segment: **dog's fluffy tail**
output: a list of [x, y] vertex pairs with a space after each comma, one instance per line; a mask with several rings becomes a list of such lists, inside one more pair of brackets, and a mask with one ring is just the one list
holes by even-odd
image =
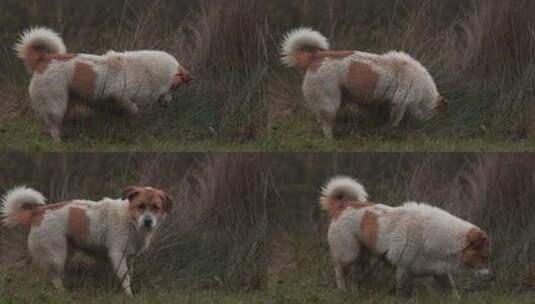
[[306, 68], [310, 63], [310, 57], [305, 53], [311, 53], [322, 50], [329, 50], [329, 43], [326, 37], [317, 31], [307, 28], [297, 28], [287, 33], [285, 36], [281, 46], [281, 60], [283, 64], [289, 67], [299, 67]]
[[45, 204], [46, 199], [41, 193], [33, 189], [24, 186], [20, 186], [8, 191], [2, 198], [0, 206], [0, 216], [3, 225], [10, 227], [20, 224], [23, 219], [19, 215], [23, 211], [31, 210]]
[[345, 176], [336, 176], [332, 178], [323, 186], [319, 202], [321, 208], [331, 212], [338, 209], [338, 205], [342, 202], [350, 202], [367, 203], [368, 201], [368, 194], [363, 186], [353, 178]]
[[66, 47], [61, 37], [57, 33], [50, 29], [43, 27], [35, 27], [24, 31], [20, 36], [14, 48], [18, 57], [23, 60], [29, 72], [32, 73], [40, 61], [44, 59], [45, 54], [66, 54]]

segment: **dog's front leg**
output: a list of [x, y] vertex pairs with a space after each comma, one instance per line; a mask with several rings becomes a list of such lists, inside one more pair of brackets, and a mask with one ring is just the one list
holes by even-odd
[[407, 107], [406, 102], [403, 102], [399, 104], [392, 104], [390, 108], [389, 119], [386, 126], [388, 128], [394, 128], [398, 126], [403, 118]]
[[171, 94], [170, 93], [166, 93], [166, 94], [160, 96], [158, 100], [159, 105], [162, 107], [168, 107], [171, 102], [173, 98]]
[[131, 286], [130, 276], [126, 260], [126, 255], [124, 251], [122, 252], [120, 251], [110, 252], [110, 258], [112, 266], [121, 284], [122, 288], [128, 297], [133, 297]]
[[412, 275], [409, 270], [403, 267], [398, 267], [396, 270], [396, 294], [399, 296], [410, 297], [412, 294]]
[[435, 279], [440, 286], [444, 291], [450, 291], [454, 298], [455, 298], [459, 300], [460, 296], [456, 288], [452, 275], [448, 271], [448, 274], [444, 275], [437, 275], [436, 274]]
[[114, 100], [119, 106], [123, 111], [130, 115], [135, 115], [139, 113], [139, 109], [135, 102], [130, 98], [126, 96], [123, 96], [119, 97], [115, 97]]

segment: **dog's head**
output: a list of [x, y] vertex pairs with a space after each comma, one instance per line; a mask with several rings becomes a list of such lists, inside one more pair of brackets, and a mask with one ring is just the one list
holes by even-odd
[[192, 77], [190, 72], [184, 66], [180, 65], [179, 65], [177, 69], [176, 73], [173, 79], [171, 87], [171, 90], [175, 90], [182, 84], [187, 84], [193, 80], [194, 78]]
[[444, 96], [440, 95], [437, 98], [434, 109], [436, 110], [434, 111], [438, 113], [445, 112], [446, 112], [449, 104], [449, 102]]
[[150, 187], [136, 186], [131, 186], [124, 189], [122, 198], [129, 201], [129, 213], [132, 220], [135, 224], [138, 230], [143, 229], [148, 230], [152, 230], [156, 228], [170, 211], [174, 202], [170, 196], [164, 191]]
[[495, 278], [494, 274], [490, 267], [489, 259], [490, 253], [490, 242], [486, 233], [478, 228], [474, 227], [467, 232], [462, 253], [462, 264], [469, 269], [471, 269], [478, 278], [484, 281], [490, 281]]

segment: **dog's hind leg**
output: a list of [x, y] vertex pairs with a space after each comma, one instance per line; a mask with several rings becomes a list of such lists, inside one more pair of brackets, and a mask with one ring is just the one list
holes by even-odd
[[65, 264], [67, 260], [67, 245], [65, 237], [61, 235], [51, 236], [52, 239], [47, 239], [42, 241], [30, 233], [29, 242], [29, 247], [32, 257], [37, 263], [49, 276], [53, 285], [59, 292], [64, 292], [63, 281]]
[[331, 81], [321, 82], [315, 81], [305, 81], [303, 88], [305, 99], [307, 103], [307, 107], [314, 112], [325, 136], [330, 139], [334, 138], [335, 119], [341, 104], [341, 94], [342, 94], [337, 82]]
[[336, 284], [337, 288], [342, 289], [347, 289], [347, 275], [348, 265], [339, 261], [335, 261], [334, 264], [334, 268], [336, 280]]
[[45, 117], [45, 122], [47, 126], [48, 130], [49, 133], [53, 140], [58, 142], [61, 141], [61, 137], [63, 121], [63, 117], [64, 116], [53, 113], [47, 113]]
[[329, 231], [329, 243], [331, 250], [331, 254], [334, 262], [334, 266], [337, 288], [342, 289], [347, 289], [347, 282], [348, 270], [353, 263], [358, 259], [361, 253], [362, 247], [354, 237], [352, 234], [340, 233], [340, 231]]
[[61, 137], [63, 121], [65, 115], [67, 111], [69, 99], [68, 92], [66, 88], [50, 86], [50, 89], [44, 92], [43, 89], [38, 90], [37, 96], [32, 96], [32, 107], [37, 110], [46, 123], [50, 136], [56, 141], [60, 141]]
[[109, 255], [112, 266], [115, 273], [121, 284], [121, 286], [126, 295], [130, 297], [134, 297], [131, 288], [131, 284], [130, 273], [129, 273], [125, 254], [124, 250], [122, 251], [112, 251]]
[[328, 139], [333, 139], [334, 137], [334, 124], [335, 126], [336, 113], [331, 113], [322, 111], [321, 113], [317, 114], [317, 119], [324, 134]]

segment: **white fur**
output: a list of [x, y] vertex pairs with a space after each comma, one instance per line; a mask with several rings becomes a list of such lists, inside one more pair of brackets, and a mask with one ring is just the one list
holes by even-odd
[[[398, 126], [407, 110], [415, 120], [424, 121], [430, 119], [437, 111], [438, 106], [443, 99], [438, 92], [434, 80], [426, 69], [416, 60], [404, 52], [392, 51], [382, 54], [377, 54], [355, 51], [351, 55], [340, 58], [328, 58], [322, 61], [319, 68], [311, 70], [307, 65], [301, 67], [307, 69], [302, 86], [306, 107], [315, 114], [325, 136], [329, 138], [333, 137], [336, 116], [342, 105], [342, 89], [347, 88], [351, 81], [348, 77], [350, 63], [358, 62], [368, 65], [379, 76], [373, 93], [365, 103], [387, 102], [390, 106], [390, 118], [387, 125], [391, 127]], [[328, 48], [327, 39], [319, 33], [308, 29], [298, 29], [289, 33], [282, 44], [282, 60], [285, 65], [292, 67], [298, 65], [297, 57], [304, 55], [313, 56]], [[304, 46], [314, 47], [312, 50], [303, 50]]]
[[25, 186], [21, 186], [13, 189], [7, 192], [2, 198], [2, 202], [0, 205], [0, 218], [2, 218], [2, 223], [6, 226], [11, 227], [17, 225], [18, 221], [16, 215], [21, 209], [25, 204], [34, 205], [45, 205], [46, 200], [43, 195], [39, 192]]
[[283, 42], [281, 46], [281, 59], [284, 64], [289, 67], [293, 67], [297, 64], [295, 58], [293, 55], [294, 53], [302, 51], [306, 47], [324, 50], [329, 50], [329, 43], [327, 39], [320, 33], [316, 31], [309, 28], [298, 28], [291, 31], [285, 35]]
[[322, 188], [320, 200], [320, 205], [324, 210], [328, 210], [328, 203], [329, 199], [336, 197], [341, 195], [347, 199], [358, 202], [368, 202], [368, 194], [363, 186], [354, 179], [350, 177], [346, 176], [335, 176], [328, 181]]
[[[453, 280], [452, 275], [467, 267], [462, 263], [462, 255], [463, 249], [466, 245], [466, 238], [468, 231], [476, 226], [453, 215], [439, 208], [416, 202], [408, 202], [399, 207], [392, 207], [380, 204], [372, 204], [355, 208], [346, 208], [338, 217], [331, 220], [328, 232], [328, 239], [334, 264], [337, 284], [337, 288], [346, 288], [346, 278], [348, 266], [356, 262], [365, 262], [369, 255], [381, 257], [396, 268], [397, 274], [397, 292], [404, 292], [409, 285], [412, 278], [419, 276], [434, 276], [440, 284], [449, 289], [458, 297]], [[365, 242], [366, 236], [361, 228], [363, 217], [367, 212], [377, 216], [378, 229], [376, 239], [375, 248], [369, 248]], [[335, 194], [346, 193], [348, 198], [355, 190], [347, 190], [353, 187], [363, 187], [354, 180], [351, 186], [351, 179], [347, 179], [344, 183], [339, 183], [340, 187], [335, 187], [331, 181], [327, 185], [329, 192], [322, 195], [319, 201], [330, 200], [336, 200]], [[489, 268], [472, 270], [477, 274], [487, 273], [487, 278], [491, 273]]]
[[23, 32], [18, 41], [15, 45], [14, 48], [18, 57], [23, 59], [27, 56], [30, 47], [39, 46], [45, 48], [49, 53], [56, 54], [65, 54], [67, 50], [65, 45], [61, 37], [57, 33], [50, 29], [43, 27], [35, 27], [27, 30]]
[[[129, 200], [104, 198], [98, 202], [87, 200], [74, 200], [59, 208], [45, 210], [41, 222], [37, 225], [31, 225], [28, 237], [28, 247], [34, 262], [49, 274], [55, 287], [61, 291], [63, 290], [63, 276], [65, 265], [68, 259], [68, 254], [72, 249], [85, 251], [90, 254], [104, 255], [109, 258], [124, 291], [128, 296], [132, 296], [130, 277], [127, 265], [127, 257], [147, 249], [155, 231], [165, 217], [164, 213], [154, 214], [148, 210], [134, 220], [129, 213]], [[43, 206], [45, 200], [41, 193], [27, 187], [20, 187], [9, 191], [3, 198], [3, 204], [4, 224], [10, 226], [22, 223], [17, 219], [18, 212], [24, 212], [19, 208], [24, 204], [29, 203]], [[69, 210], [74, 207], [84, 209], [88, 223], [89, 233], [86, 239], [72, 247], [68, 240], [68, 230]], [[152, 223], [150, 228], [144, 228], [144, 219], [151, 219]]]

